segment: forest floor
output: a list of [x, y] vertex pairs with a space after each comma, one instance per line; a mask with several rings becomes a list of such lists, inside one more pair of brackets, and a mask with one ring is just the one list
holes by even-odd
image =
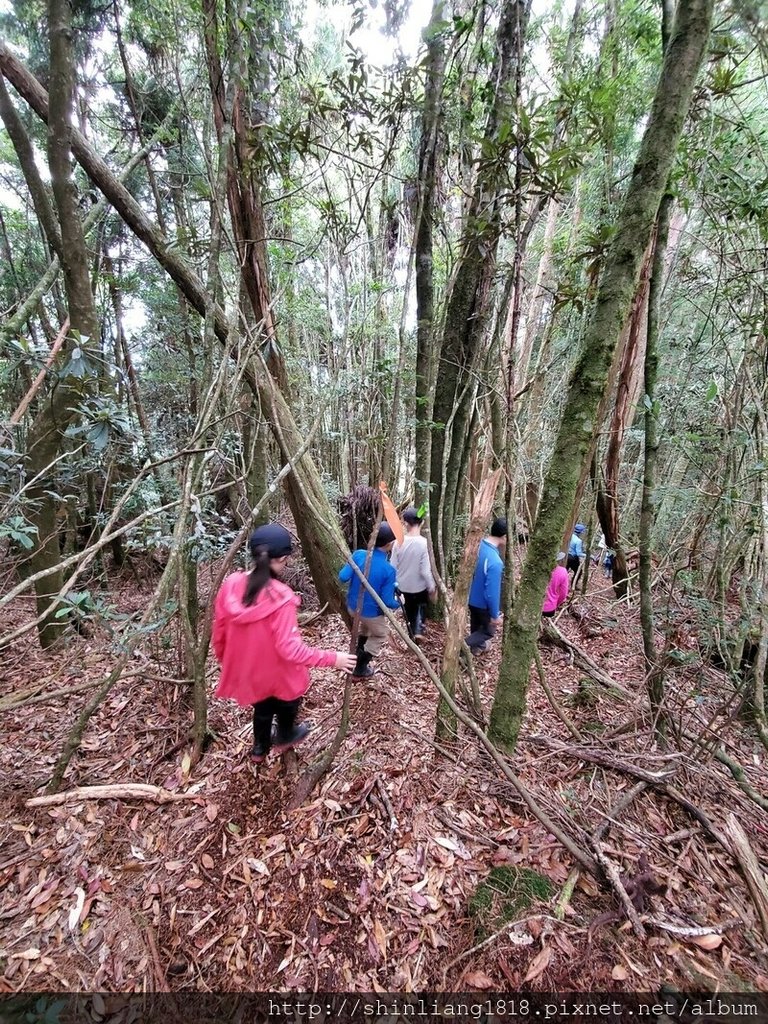
[[[336, 733], [345, 679], [331, 670], [315, 670], [303, 714], [315, 726], [299, 752], [252, 767], [249, 715], [230, 703], [210, 700], [210, 725], [218, 737], [188, 778], [184, 739], [192, 716], [174, 624], [149, 638], [91, 722], [66, 776], [65, 789], [91, 784], [151, 783], [191, 797], [162, 806], [135, 800], [83, 801], [31, 810], [24, 804], [46, 781], [74, 718], [115, 660], [114, 641], [102, 627], [51, 654], [41, 653], [29, 635], [3, 654], [0, 693], [4, 736], [0, 751], [2, 842], [0, 849], [0, 990], [201, 991], [587, 991], [768, 991], [768, 958], [757, 883], [750, 892], [728, 831], [732, 813], [744, 829], [763, 872], [768, 868], [768, 814], [744, 793], [726, 767], [703, 750], [661, 752], [654, 746], [648, 724], [638, 608], [615, 602], [601, 574], [594, 572], [589, 589], [559, 621], [560, 630], [636, 697], [595, 684], [557, 646], [540, 645], [547, 682], [582, 737], [574, 739], [554, 712], [533, 670], [523, 738], [510, 765], [554, 820], [591, 855], [587, 835], [610, 817], [601, 848], [622, 874], [646, 934], [638, 938], [612, 891], [582, 872], [559, 920], [557, 908], [574, 861], [532, 814], [468, 730], [447, 750], [434, 746], [436, 693], [414, 653], [393, 636], [372, 680], [353, 684], [350, 730], [330, 771], [303, 805], [286, 810], [301, 774]], [[722, 744], [756, 790], [766, 792], [766, 755], [750, 728], [732, 717], [734, 685], [701, 658], [693, 617], [681, 606], [669, 682], [674, 720], [697, 735], [715, 715]], [[612, 810], [636, 785], [641, 771], [663, 776], [707, 817], [697, 818], [653, 783], [622, 809]], [[110, 596], [123, 614], [142, 609], [154, 581], [125, 578]], [[309, 644], [345, 648], [348, 636], [339, 620], [325, 617], [303, 630]], [[490, 708], [499, 659], [499, 640], [476, 663], [485, 712]], [[423, 651], [437, 666], [443, 646], [442, 627], [431, 623]], [[24, 705], [17, 701], [77, 686], [88, 689]], [[32, 606], [20, 601], [4, 624], [24, 621]], [[219, 674], [211, 660], [208, 681], [212, 692]]]

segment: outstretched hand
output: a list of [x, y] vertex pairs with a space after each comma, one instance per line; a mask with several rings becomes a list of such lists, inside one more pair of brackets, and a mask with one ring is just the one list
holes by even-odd
[[356, 664], [357, 660], [356, 655], [348, 652], [338, 651], [334, 653], [336, 657], [335, 668], [346, 672], [352, 672]]

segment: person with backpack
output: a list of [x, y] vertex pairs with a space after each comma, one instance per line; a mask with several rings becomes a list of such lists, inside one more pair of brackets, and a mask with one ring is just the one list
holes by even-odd
[[[388, 637], [388, 621], [367, 589], [363, 588], [362, 604], [358, 610], [360, 592], [362, 585], [351, 564], [347, 563], [339, 573], [340, 582], [349, 584], [347, 603], [349, 612], [353, 616], [360, 610], [360, 620], [356, 651], [357, 656], [355, 665], [352, 671], [353, 678], [369, 678], [375, 674], [370, 665], [371, 660], [380, 652]], [[392, 528], [383, 521], [379, 526], [374, 547], [370, 552], [364, 548], [355, 550], [351, 558], [386, 607], [394, 610], [401, 607], [395, 593], [396, 574], [387, 557], [396, 539]]]
[[489, 536], [482, 539], [478, 551], [477, 560], [469, 595], [470, 632], [465, 641], [474, 655], [487, 650], [487, 642], [494, 636], [501, 621], [501, 592], [504, 564], [499, 549], [505, 545], [507, 536], [507, 522], [505, 518], [496, 518], [492, 524]]
[[409, 634], [416, 644], [421, 644], [427, 601], [436, 599], [436, 586], [430, 562], [427, 539], [421, 536], [421, 520], [415, 507], [409, 507], [401, 514], [405, 527], [405, 534], [402, 544], [396, 543], [392, 549], [391, 564], [396, 572], [397, 587], [404, 598], [404, 611]]
[[[278, 523], [259, 526], [252, 534], [249, 543], [253, 566], [250, 572], [236, 572], [225, 579], [216, 598], [212, 640], [215, 654], [221, 665], [221, 674], [215, 696], [234, 699], [241, 706], [253, 707], [253, 746], [250, 758], [257, 764], [264, 762], [271, 751], [279, 755], [301, 743], [311, 731], [309, 723], [295, 724], [303, 698], [310, 684], [309, 667], [331, 667], [348, 672], [354, 667], [355, 657], [350, 652], [323, 650], [305, 645], [299, 632], [297, 614], [300, 599], [291, 588], [280, 580], [292, 551], [291, 534]], [[277, 721], [276, 735], [273, 743], [272, 728], [275, 717]]]
[[576, 523], [569, 545], [566, 566], [567, 571], [577, 573], [581, 564], [581, 560], [586, 554], [583, 545], [582, 537], [586, 530], [586, 526], [581, 523]]

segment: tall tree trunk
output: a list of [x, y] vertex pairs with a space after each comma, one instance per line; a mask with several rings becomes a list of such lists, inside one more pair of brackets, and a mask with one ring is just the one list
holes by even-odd
[[544, 487], [536, 524], [529, 546], [514, 607], [505, 624], [503, 652], [499, 681], [491, 715], [490, 735], [503, 749], [514, 750], [524, 713], [529, 672], [537, 639], [541, 607], [552, 563], [571, 509], [584, 462], [593, 443], [596, 420], [614, 353], [637, 286], [640, 269], [671, 169], [710, 32], [714, 0], [690, 0], [679, 7], [673, 36], [662, 69], [651, 113], [617, 225], [568, 396]]
[[627, 428], [632, 421], [636, 407], [641, 379], [647, 329], [646, 311], [652, 258], [652, 246], [650, 246], [643, 261], [639, 283], [634, 297], [628, 321], [619, 344], [619, 364], [616, 384], [614, 405], [610, 420], [603, 481], [597, 474], [594, 478], [598, 497], [597, 508], [607, 547], [614, 551], [612, 575], [617, 599], [626, 596], [628, 588], [628, 578], [625, 553], [621, 541], [619, 519], [619, 491], [622, 448]]
[[659, 444], [658, 429], [659, 408], [656, 393], [658, 365], [658, 343], [661, 302], [670, 217], [673, 199], [668, 193], [663, 197], [658, 214], [656, 240], [649, 289], [647, 335], [644, 365], [644, 424], [645, 428], [642, 497], [639, 527], [639, 578], [640, 612], [648, 694], [656, 737], [663, 743], [668, 724], [664, 704], [665, 688], [664, 669], [655, 645], [652, 587], [653, 530], [655, 515], [656, 470]]
[[415, 498], [417, 505], [429, 500], [432, 433], [430, 425], [433, 408], [434, 366], [434, 290], [433, 235], [436, 190], [440, 177], [440, 138], [443, 119], [442, 92], [445, 64], [444, 33], [437, 27], [443, 19], [444, 0], [435, 0], [426, 33], [427, 45], [425, 95], [422, 115], [418, 178], [419, 194], [415, 225], [415, 275], [417, 314], [417, 347], [415, 375]]
[[[67, 0], [49, 0], [50, 68], [50, 103], [48, 137], [48, 160], [61, 237], [61, 261], [70, 320], [70, 331], [58, 363], [61, 377], [44, 401], [29, 431], [26, 454], [30, 521], [37, 529], [35, 547], [27, 563], [32, 574], [53, 568], [60, 559], [56, 520], [52, 466], [62, 450], [66, 428], [77, 418], [80, 402], [92, 379], [89, 374], [79, 377], [68, 373], [66, 365], [79, 345], [84, 351], [98, 343], [100, 332], [88, 274], [88, 256], [78, 210], [71, 164], [70, 141], [74, 80], [72, 49], [71, 10]], [[54, 617], [55, 598], [64, 584], [62, 572], [55, 572], [36, 583], [37, 612], [42, 618], [39, 628], [40, 645], [47, 648], [59, 638], [64, 624]]]
[[[431, 524], [434, 538], [438, 527], [442, 522], [442, 551], [444, 559], [451, 560], [453, 532], [462, 468], [469, 445], [469, 431], [476, 390], [476, 370], [483, 363], [490, 291], [495, 272], [496, 256], [501, 230], [500, 190], [502, 186], [499, 164], [504, 152], [512, 152], [509, 144], [499, 140], [501, 125], [513, 119], [516, 73], [521, 58], [530, 10], [530, 0], [506, 0], [499, 18], [494, 67], [490, 78], [491, 96], [484, 136], [498, 154], [496, 160], [480, 170], [467, 214], [461, 253], [448, 298], [440, 353], [432, 419], [436, 425], [432, 443], [430, 476], [432, 488]], [[438, 567], [442, 573], [447, 569], [438, 559]]]

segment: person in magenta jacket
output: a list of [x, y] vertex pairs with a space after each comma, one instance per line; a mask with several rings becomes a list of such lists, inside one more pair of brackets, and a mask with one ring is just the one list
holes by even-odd
[[569, 575], [564, 563], [566, 559], [566, 553], [561, 551], [556, 556], [556, 565], [551, 575], [542, 609], [542, 615], [546, 617], [553, 617], [558, 609], [564, 604], [567, 599], [569, 591]]
[[278, 578], [284, 570], [292, 550], [291, 535], [279, 523], [258, 527], [250, 537], [249, 545], [254, 564], [251, 571], [234, 573], [225, 580], [216, 598], [213, 637], [214, 652], [221, 665], [221, 675], [215, 696], [234, 699], [242, 706], [253, 705], [253, 762], [262, 763], [272, 747], [272, 722], [277, 717], [277, 733], [273, 752], [280, 754], [302, 742], [311, 730], [308, 724], [295, 725], [302, 698], [310, 685], [309, 667], [331, 667], [352, 672], [356, 657], [348, 652], [323, 650], [307, 646], [300, 636], [296, 611], [301, 599]]

